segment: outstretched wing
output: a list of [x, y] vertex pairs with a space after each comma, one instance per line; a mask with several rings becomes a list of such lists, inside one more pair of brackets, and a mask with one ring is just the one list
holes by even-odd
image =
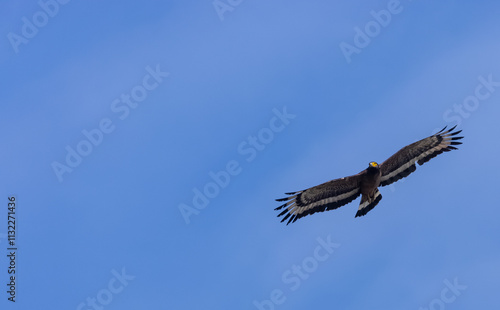
[[355, 199], [360, 195], [360, 179], [364, 171], [359, 174], [343, 178], [333, 180], [305, 190], [285, 194], [291, 196], [275, 200], [280, 201], [287, 201], [282, 205], [274, 210], [279, 210], [284, 209], [277, 217], [284, 216], [281, 222], [288, 220], [287, 224], [294, 222], [298, 219], [307, 215], [317, 212], [321, 212], [335, 209], [350, 202]]
[[420, 165], [422, 165], [439, 154], [457, 149], [455, 146], [463, 143], [458, 141], [464, 137], [454, 137], [462, 131], [451, 132], [457, 127], [455, 126], [445, 132], [446, 127], [439, 132], [431, 136], [404, 147], [385, 161], [380, 165], [381, 173], [382, 173], [380, 186], [385, 186], [397, 181], [400, 179], [405, 177], [416, 170], [416, 162]]

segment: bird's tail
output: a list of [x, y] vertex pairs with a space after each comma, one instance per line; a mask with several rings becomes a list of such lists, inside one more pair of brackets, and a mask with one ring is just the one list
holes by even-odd
[[382, 196], [379, 191], [377, 187], [372, 195], [367, 195], [363, 194], [360, 203], [358, 210], [355, 217], [363, 216], [366, 214], [376, 206], [382, 198]]

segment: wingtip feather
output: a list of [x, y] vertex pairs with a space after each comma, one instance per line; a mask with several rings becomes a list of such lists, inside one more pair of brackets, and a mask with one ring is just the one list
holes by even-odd
[[291, 213], [290, 213], [286, 214], [286, 216], [280, 221], [283, 222], [288, 219], [291, 215]]
[[447, 127], [446, 125], [445, 127], [435, 134], [439, 134], [443, 132]]

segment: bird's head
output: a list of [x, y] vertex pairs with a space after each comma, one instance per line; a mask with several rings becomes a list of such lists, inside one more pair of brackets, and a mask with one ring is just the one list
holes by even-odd
[[380, 167], [379, 166], [377, 162], [370, 162], [369, 165], [369, 167], [376, 168]]

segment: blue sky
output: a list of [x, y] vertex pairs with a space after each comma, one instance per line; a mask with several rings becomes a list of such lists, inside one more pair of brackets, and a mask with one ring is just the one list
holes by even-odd
[[[200, 1], [85, 2], [44, 0], [30, 3], [6, 2], [0, 11], [1, 134], [0, 207], [0, 284], [8, 284], [7, 197], [16, 196], [16, 304], [2, 292], [1, 309], [442, 309], [492, 309], [499, 306], [500, 266], [498, 188], [500, 81], [499, 4], [493, 1], [352, 1], [343, 4], [330, 1]], [[437, 129], [458, 124], [466, 137], [459, 150], [438, 156], [392, 187], [381, 188], [382, 202], [365, 217], [354, 218], [359, 200], [334, 211], [311, 215], [287, 227], [278, 221], [275, 198], [283, 198], [283, 193], [302, 189], [364, 170], [370, 161], [381, 162], [402, 147], [431, 134]], [[195, 197], [197, 190], [209, 192], [205, 200]]]

